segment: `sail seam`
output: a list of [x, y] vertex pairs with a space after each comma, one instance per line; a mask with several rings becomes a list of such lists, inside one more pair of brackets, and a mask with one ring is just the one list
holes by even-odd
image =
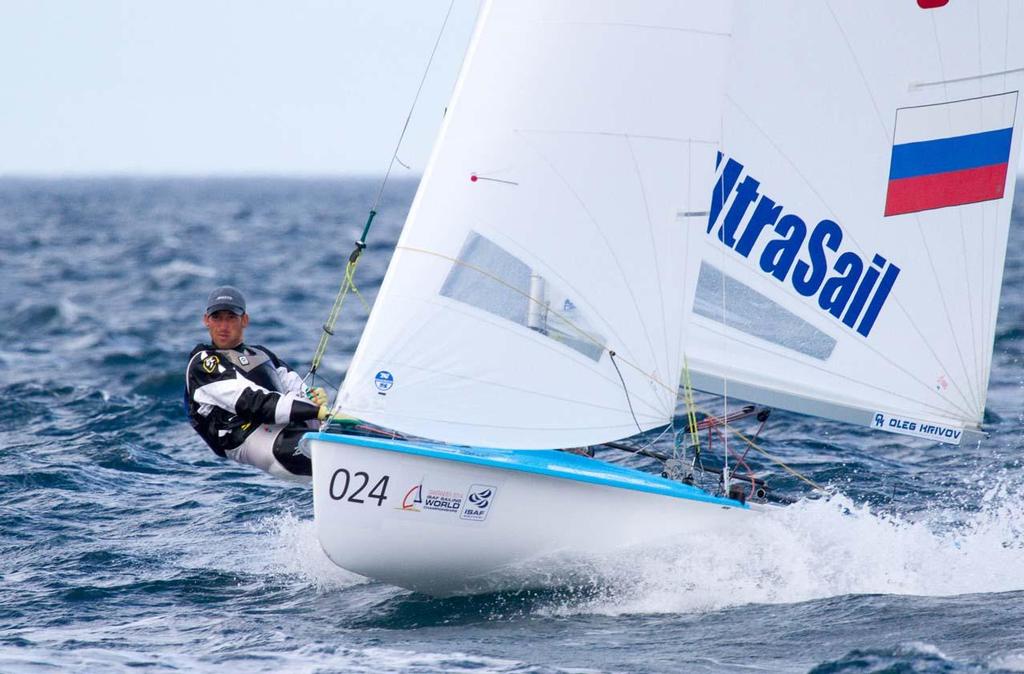
[[[970, 283], [971, 273], [965, 257], [964, 269], [970, 300], [968, 304], [969, 318], [971, 322], [971, 353], [975, 359], [972, 364], [978, 398], [976, 402], [979, 406], [979, 419], [983, 412], [985, 389], [984, 384], [981, 378], [984, 368], [982, 361], [982, 351], [979, 347], [986, 335], [987, 329], [983, 323], [979, 326], [974, 316], [974, 293]], [[975, 7], [977, 67], [979, 72], [983, 72], [984, 65], [982, 47], [981, 7], [978, 3]], [[981, 254], [983, 259], [988, 237], [986, 222], [987, 208], [981, 206], [979, 210], [981, 233], [978, 238], [981, 243]], [[961, 228], [962, 249], [967, 252], [967, 227], [962, 209], [958, 209]], [[979, 281], [979, 291], [982, 306], [978, 307], [978, 311], [984, 313], [986, 293], [984, 279], [985, 275], [982, 271], [982, 277]], [[980, 98], [984, 93], [984, 88], [980, 79], [978, 79], [977, 93]], [[982, 116], [979, 108], [979, 118]], [[979, 328], [981, 333], [979, 339]]]
[[[861, 385], [879, 392], [886, 393], [907, 401], [935, 410], [941, 416], [949, 416], [950, 410], [937, 407], [933, 404], [895, 392], [890, 389], [834, 372], [825, 368], [791, 357], [788, 353], [774, 351], [763, 346], [716, 329], [711, 325], [707, 325], [706, 329], [725, 338], [737, 341], [751, 348], [780, 357], [791, 362], [817, 370], [828, 376], [842, 379], [851, 383]], [[881, 354], [875, 352], [895, 368], [901, 371], [914, 381], [922, 385], [934, 395], [933, 391], [913, 374]], [[952, 404], [954, 408], [968, 418], [973, 418], [973, 413], [946, 398], [942, 398]]]
[[[505, 383], [452, 372], [448, 370], [437, 369], [400, 361], [393, 361], [394, 364], [404, 368], [434, 375], [441, 375], [455, 379], [477, 383], [532, 395], [543, 398], [576, 404], [583, 407], [612, 412], [622, 412], [621, 407], [610, 406], [582, 400], [575, 398], [570, 398], [512, 385]], [[637, 399], [644, 403], [654, 411], [645, 415], [642, 411], [639, 416], [648, 416], [659, 423], [665, 423], [660, 410], [642, 398]], [[461, 425], [472, 425], [464, 422], [446, 422]], [[609, 380], [614, 384], [615, 388], [619, 388], [619, 382]], [[346, 408], [359, 412], [356, 407]], [[371, 407], [366, 410], [373, 411]], [[636, 419], [635, 413], [632, 418]]]
[[656, 25], [657, 24], [639, 24], [624, 22], [580, 21], [537, 21], [536, 24], [547, 25], [564, 25], [601, 27], [605, 26], [612, 27], [628, 28], [677, 32], [714, 37], [718, 37], [731, 38], [732, 34], [728, 32], [706, 30], [684, 27]]
[[875, 113], [882, 130], [883, 137], [888, 138], [886, 122], [879, 108], [876, 100], [862, 66], [842, 25], [835, 13], [831, 2], [827, 2], [826, 6], [843, 40], [843, 42], [856, 68]]
[[[524, 332], [519, 324], [510, 322], [504, 319], [494, 320], [495, 315], [467, 304], [459, 302], [464, 307], [471, 307], [478, 311], [468, 310], [454, 306], [449, 302], [434, 301], [428, 303], [443, 307], [447, 310], [467, 316], [507, 333], [517, 338], [528, 342], [556, 354], [560, 357], [570, 358], [587, 367], [589, 372], [601, 378], [611, 386], [618, 387], [618, 382], [612, 377], [593, 367], [593, 361], [586, 356], [571, 348], [549, 339], [539, 340], [528, 339], [532, 332]], [[660, 408], [646, 399], [638, 398], [651, 409], [660, 413]], [[396, 295], [396, 296], [423, 302], [428, 302], [425, 298]], [[482, 310], [483, 314], [476, 313]]]
[[[503, 280], [478, 267], [441, 253], [424, 249], [407, 246], [396, 246], [396, 250], [402, 250], [430, 255], [447, 260], [453, 263], [473, 270], [503, 285], [535, 302], [528, 294], [524, 294], [517, 288], [508, 284]], [[609, 351], [608, 347], [596, 340], [557, 310], [548, 308], [549, 312], [554, 314], [571, 327], [583, 338], [593, 343], [603, 351]], [[657, 378], [652, 376], [635, 364], [619, 356], [620, 360], [651, 381], [665, 388], [675, 394], [675, 388], [669, 388]], [[602, 321], [607, 323], [603, 316]]]
[[517, 133], [549, 134], [554, 135], [583, 135], [606, 136], [629, 139], [657, 140], [685, 144], [691, 144], [696, 143], [715, 147], [719, 145], [719, 141], [706, 139], [674, 137], [630, 132], [602, 131], [574, 129], [547, 129], [522, 128], [516, 129]]
[[[524, 141], [541, 159], [558, 178], [567, 191], [572, 195], [583, 212], [598, 233], [614, 263], [619, 275], [623, 287], [629, 295], [640, 326], [643, 332], [652, 360], [657, 364], [657, 358], [649, 330], [632, 287], [628, 281], [628, 276], [617, 255], [615, 248], [608, 239], [606, 234], [590, 211], [585, 202], [553, 164], [525, 135], [519, 134]], [[607, 319], [602, 316], [602, 321], [608, 323]]]
[[[547, 264], [542, 260], [534, 259], [534, 263], [543, 271], [546, 278], [555, 279], [577, 296], [584, 296], [573, 283], [568, 280], [556, 269]], [[528, 248], [504, 233], [489, 231], [489, 235], [502, 244], [516, 249], [521, 260], [532, 256]], [[609, 322], [597, 312], [591, 304], [587, 303], [588, 307], [600, 321], [604, 330], [609, 334], [609, 338], [621, 343], [625, 342], [614, 325]], [[561, 319], [562, 315], [557, 311], [552, 312]]]
[[977, 81], [980, 83], [981, 80], [1020, 73], [1024, 72], [1024, 68], [1015, 68], [976, 75], [945, 79], [936, 81], [916, 83], [912, 83], [908, 86], [910, 91], [929, 87], [959, 83]]
[[[660, 270], [659, 257], [659, 248], [655, 240], [649, 205], [638, 163], [628, 134], [625, 139], [632, 160], [640, 195], [644, 208], [645, 218], [651, 249], [656, 278], [662, 279]], [[663, 336], [663, 341], [666, 351], [664, 355], [664, 371], [669, 371], [672, 360], [669, 350], [670, 344], [667, 329], [667, 321], [662, 320], [661, 325]], [[659, 303], [662, 316], [668, 315], [665, 300], [664, 290], [661, 283], [657, 284]]]

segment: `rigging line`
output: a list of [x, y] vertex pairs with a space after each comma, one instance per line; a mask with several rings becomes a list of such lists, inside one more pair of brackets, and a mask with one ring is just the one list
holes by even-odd
[[[718, 247], [717, 251], [721, 284], [721, 314], [724, 318], [728, 315], [726, 309], [727, 305], [726, 296], [726, 276], [725, 271], [727, 259], [724, 247]], [[720, 191], [717, 195], [712, 191], [712, 201], [709, 207], [708, 235], [711, 229], [710, 209], [716, 203], [720, 204], [720, 210], [724, 211], [727, 198], [724, 180], [718, 180], [717, 174], [715, 185]], [[727, 497], [730, 488], [729, 481], [728, 450], [727, 435], [722, 435], [723, 443], [723, 466], [721, 475], [723, 491]], [[728, 417], [729, 386], [729, 378], [723, 374], [722, 379], [722, 418]], [[721, 347], [724, 362], [729, 362], [730, 340], [722, 340]], [[723, 155], [720, 159], [721, 173], [723, 177], [727, 164]], [[722, 143], [725, 147], [724, 112], [720, 118], [723, 124], [722, 135]], [[708, 450], [711, 451], [711, 430], [709, 427], [708, 442]], [[698, 444], [695, 458], [700, 457], [700, 449]], [[686, 375], [689, 380], [689, 371], [687, 367]], [[696, 303], [696, 290], [694, 300]]]
[[389, 165], [371, 210], [375, 210], [379, 204], [387, 182], [396, 160], [403, 140], [423, 87], [454, 6], [455, 0], [451, 0], [447, 11], [434, 43], [406, 118]]
[[[362, 252], [366, 246], [366, 240], [390, 175], [397, 159], [399, 151], [438, 47], [453, 9], [455, 0], [451, 0], [443, 21], [436, 38], [408, 112], [386, 172], [369, 213], [361, 234], [349, 256], [344, 278], [336, 296], [326, 323], [322, 327], [320, 338], [306, 378], [312, 378], [315, 382], [315, 374], [321, 362], [345, 299], [349, 291], [354, 288], [354, 273]], [[333, 413], [326, 421], [328, 425], [333, 418]], [[360, 293], [360, 299], [366, 304]]]
[[[742, 440], [750, 447], [761, 453], [766, 458], [770, 461], [776, 464], [795, 477], [805, 482], [813, 488], [825, 492], [825, 489], [786, 464], [768, 452], [754, 441], [737, 429], [728, 425], [728, 410], [722, 418], [723, 422], [722, 425], [724, 429], [734, 434]], [[724, 452], [725, 460], [727, 463], [728, 447], [727, 442], [724, 447]], [[709, 416], [713, 416], [701, 410], [694, 403], [693, 408]], [[699, 443], [697, 445], [697, 456], [700, 456]], [[724, 443], [726, 438], [726, 434], [721, 435]], [[711, 431], [713, 427], [709, 427], [709, 435]]]
[[326, 322], [322, 326], [321, 335], [311, 363], [311, 366], [304, 379], [310, 378], [315, 382], [315, 375], [325, 353], [329, 338], [333, 335], [336, 322], [348, 293], [353, 287], [353, 275], [359, 259], [357, 252], [361, 249], [357, 246], [347, 262], [342, 281]]
[[737, 429], [733, 427], [727, 429], [748, 444], [752, 448], [759, 452], [770, 461], [774, 463], [793, 476], [801, 480], [816, 490], [828, 493], [827, 490], [771, 454], [751, 439]]
[[639, 432], [643, 434], [643, 430], [638, 421], [633, 408], [628, 389], [625, 383], [624, 379], [618, 366], [615, 361], [616, 352], [612, 350], [608, 350], [610, 360], [619, 376], [629, 409], [630, 413]]
[[[683, 354], [685, 360], [684, 343], [684, 335], [687, 329], [687, 322], [686, 318], [688, 314], [686, 302], [689, 297], [687, 281], [690, 277], [690, 270], [691, 230], [698, 221], [683, 220], [684, 252], [681, 263], [683, 283], [680, 294], [680, 303], [684, 319], [679, 322], [675, 345], [675, 353]], [[685, 203], [688, 210], [693, 208], [692, 194], [693, 172], [693, 143], [687, 143], [687, 171]]]
[[687, 359], [684, 353], [685, 397], [687, 412], [687, 419], [691, 437], [691, 441], [698, 455], [700, 451], [700, 445], [698, 425], [696, 417], [697, 407], [693, 397], [693, 393]]
[[[676, 337], [676, 353], [681, 353], [685, 373], [688, 380], [689, 374], [686, 352], [684, 346], [685, 340], [684, 336], [688, 328], [686, 301], [689, 297], [686, 279], [690, 278], [690, 263], [691, 231], [699, 220], [686, 220], [683, 228], [685, 253], [682, 257], [683, 278], [682, 297], [681, 302], [684, 318], [679, 324], [679, 328]], [[687, 174], [685, 202], [687, 209], [693, 209], [693, 146], [691, 142], [687, 146]], [[691, 434], [696, 434], [695, 424], [695, 406], [691, 406], [692, 399], [687, 401], [688, 421], [690, 425]], [[719, 134], [721, 138], [721, 123], [722, 117], [720, 113], [719, 118]], [[696, 450], [699, 457], [699, 443]], [[674, 444], [679, 445], [678, 438]], [[677, 445], [674, 450], [678, 449]]]
[[604, 243], [619, 273], [622, 285], [629, 295], [640, 326], [646, 339], [652, 360], [657, 361], [653, 344], [647, 325], [632, 287], [628, 281], [628, 277], [623, 266], [616, 253], [615, 248], [608, 239], [605, 233], [583, 199], [572, 187], [569, 182], [557, 169], [544, 153], [539, 150], [525, 135], [516, 133], [525, 140], [524, 141], [540, 158], [558, 178], [564, 187], [574, 198]]

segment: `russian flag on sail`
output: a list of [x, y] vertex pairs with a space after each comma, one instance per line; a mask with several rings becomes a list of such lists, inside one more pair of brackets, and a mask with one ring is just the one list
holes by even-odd
[[897, 109], [897, 113], [884, 216], [896, 215], [1003, 198], [1016, 110], [1017, 91], [1002, 94], [924, 106]]

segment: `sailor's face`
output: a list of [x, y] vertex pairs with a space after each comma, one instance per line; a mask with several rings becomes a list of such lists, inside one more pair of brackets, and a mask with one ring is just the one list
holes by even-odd
[[233, 348], [242, 343], [245, 329], [249, 322], [248, 314], [237, 315], [227, 310], [220, 310], [210, 314], [205, 314], [203, 320], [210, 333], [211, 341], [216, 348], [223, 349]]

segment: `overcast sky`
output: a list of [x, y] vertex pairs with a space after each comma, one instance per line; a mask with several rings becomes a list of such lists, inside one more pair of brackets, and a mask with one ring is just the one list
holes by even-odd
[[[166, 174], [382, 174], [387, 166], [432, 47], [450, 4], [445, 0], [0, 0], [0, 175]], [[399, 156], [416, 175], [424, 168], [476, 18], [481, 0], [457, 0]]]
[[[123, 0], [0, 0], [0, 174], [378, 174], [384, 172], [449, 4], [449, 0], [181, 0], [158, 2]], [[426, 162], [476, 18], [479, 0], [457, 0], [399, 157], [419, 173]]]

